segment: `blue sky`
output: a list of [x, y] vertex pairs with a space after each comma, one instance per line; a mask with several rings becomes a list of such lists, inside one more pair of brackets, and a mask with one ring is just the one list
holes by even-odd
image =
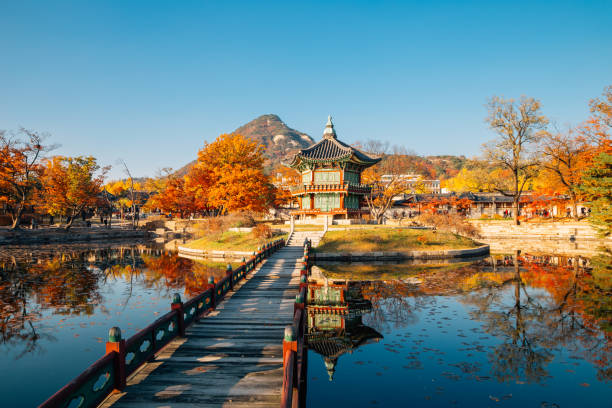
[[261, 114], [276, 113], [290, 126], [320, 139], [328, 113], [334, 116], [339, 137], [349, 143], [374, 138], [404, 145], [421, 154], [478, 154], [482, 143], [494, 137], [484, 124], [486, 99], [495, 94], [508, 97], [533, 96], [542, 100], [544, 113], [561, 126], [578, 123], [588, 117], [588, 100], [601, 94], [604, 86], [612, 84], [612, 1], [413, 2], [361, 1], [332, 2], [128, 1], [0, 1], [0, 129], [29, 128], [50, 133], [60, 155], [95, 155], [102, 164], [116, 165], [110, 176], [121, 176], [116, 159], [124, 158], [136, 176], [154, 175], [160, 167], [179, 167], [195, 157], [204, 140], [211, 141], [221, 133], [231, 131]]

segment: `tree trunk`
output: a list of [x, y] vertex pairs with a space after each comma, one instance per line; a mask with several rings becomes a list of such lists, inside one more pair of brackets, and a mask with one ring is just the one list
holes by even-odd
[[66, 226], [64, 227], [65, 231], [69, 231], [73, 223], [75, 217], [73, 216], [69, 216]]
[[577, 221], [579, 220], [579, 217], [577, 209], [577, 202], [576, 198], [574, 194], [570, 194], [571, 203], [572, 207], [573, 214], [573, 219]]
[[18, 229], [20, 225], [21, 221], [21, 216], [23, 212], [24, 207], [23, 205], [19, 205], [19, 206], [16, 213], [13, 216], [13, 220], [11, 228], [13, 230]]
[[513, 217], [515, 226], [516, 225], [520, 225], [519, 216], [519, 197], [515, 197], [513, 203], [513, 208], [514, 212]]

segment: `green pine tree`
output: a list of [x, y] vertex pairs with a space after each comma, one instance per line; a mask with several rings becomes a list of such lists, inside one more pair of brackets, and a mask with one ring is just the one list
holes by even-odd
[[586, 200], [589, 204], [591, 209], [590, 221], [600, 232], [604, 236], [610, 236], [612, 233], [612, 154], [605, 153], [601, 153], [595, 159], [592, 167], [585, 172], [582, 189], [585, 195]]

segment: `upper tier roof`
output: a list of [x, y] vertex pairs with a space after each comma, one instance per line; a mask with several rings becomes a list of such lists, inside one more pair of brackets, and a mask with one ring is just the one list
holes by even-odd
[[368, 167], [379, 162], [382, 159], [371, 157], [357, 149], [338, 140], [330, 117], [329, 117], [323, 137], [319, 142], [305, 149], [300, 150], [294, 157], [289, 166], [296, 167], [302, 162], [313, 163], [317, 163], [337, 161], [352, 161], [362, 165]]

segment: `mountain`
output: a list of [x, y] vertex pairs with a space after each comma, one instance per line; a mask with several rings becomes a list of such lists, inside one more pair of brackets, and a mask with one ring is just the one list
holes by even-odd
[[276, 115], [272, 114], [263, 115], [240, 127], [233, 132], [252, 139], [263, 145], [265, 149], [264, 155], [268, 160], [267, 166], [273, 167], [282, 161], [286, 161], [300, 149], [306, 148], [312, 145], [315, 141], [310, 136], [289, 127]]
[[[236, 133], [260, 143], [264, 146], [265, 168], [271, 168], [275, 167], [282, 162], [287, 161], [300, 149], [304, 149], [314, 144], [314, 140], [310, 136], [289, 127], [275, 114], [266, 114], [259, 117], [236, 129], [231, 133]], [[195, 163], [195, 159], [174, 173], [181, 176], [186, 174]]]

